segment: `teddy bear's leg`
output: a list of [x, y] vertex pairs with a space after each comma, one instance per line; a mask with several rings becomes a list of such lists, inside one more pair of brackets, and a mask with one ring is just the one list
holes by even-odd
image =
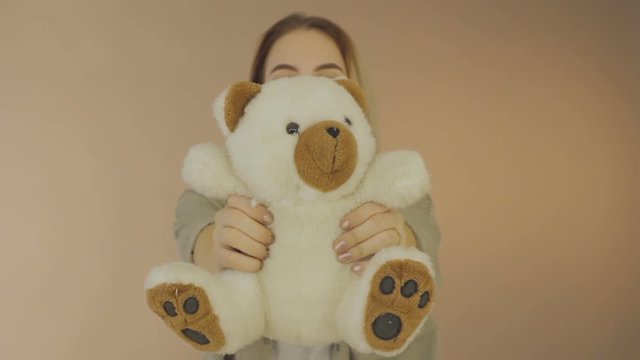
[[433, 265], [428, 255], [415, 248], [408, 248], [397, 246], [381, 250], [371, 260], [364, 273], [359, 277], [354, 278], [344, 295], [336, 314], [336, 324], [341, 338], [357, 351], [364, 353], [375, 353], [389, 358], [403, 352], [420, 331], [432, 309], [435, 292]]
[[248, 344], [258, 339], [263, 333], [265, 320], [257, 278], [255, 274], [225, 271], [213, 275], [194, 264], [175, 262], [156, 267], [150, 272], [145, 285], [148, 304], [153, 311], [162, 318], [177, 335], [199, 350], [220, 353], [233, 353]]

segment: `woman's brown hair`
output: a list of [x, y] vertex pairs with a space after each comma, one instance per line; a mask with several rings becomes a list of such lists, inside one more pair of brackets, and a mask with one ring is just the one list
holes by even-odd
[[265, 67], [266, 59], [272, 47], [277, 40], [286, 34], [297, 29], [313, 29], [321, 31], [333, 39], [338, 47], [346, 66], [346, 76], [359, 82], [362, 80], [358, 64], [356, 52], [353, 42], [349, 36], [341, 27], [329, 20], [321, 17], [307, 16], [301, 13], [293, 13], [278, 21], [267, 30], [263, 35], [258, 46], [254, 59], [250, 75], [250, 81], [261, 84], [264, 83], [265, 75]]

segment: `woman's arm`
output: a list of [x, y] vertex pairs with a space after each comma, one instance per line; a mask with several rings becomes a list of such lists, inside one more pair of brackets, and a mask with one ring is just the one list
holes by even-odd
[[[174, 236], [178, 244], [179, 252], [183, 261], [190, 262], [194, 262], [194, 252], [196, 241], [198, 237], [211, 236], [211, 232], [205, 230], [213, 221], [215, 213], [225, 206], [224, 200], [211, 200], [204, 196], [190, 189], [186, 189], [179, 198], [175, 213], [174, 232]], [[210, 231], [213, 226], [209, 226]]]
[[413, 205], [406, 208], [398, 209], [403, 215], [406, 223], [411, 229], [415, 235], [417, 248], [428, 254], [432, 260], [436, 272], [435, 276], [436, 286], [440, 286], [442, 281], [438, 261], [438, 254], [441, 241], [441, 233], [437, 223], [433, 201], [430, 194], [424, 197]]

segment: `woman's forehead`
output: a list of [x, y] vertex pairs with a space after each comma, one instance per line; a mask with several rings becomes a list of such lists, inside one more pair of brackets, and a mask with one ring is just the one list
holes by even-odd
[[282, 64], [289, 65], [296, 68], [303, 68], [307, 70], [312, 69], [327, 64], [334, 64], [345, 72], [345, 66], [343, 58], [337, 45], [333, 39], [319, 30], [309, 29], [298, 29], [284, 35], [276, 41], [270, 51], [265, 64], [265, 71], [267, 74], [277, 66]]

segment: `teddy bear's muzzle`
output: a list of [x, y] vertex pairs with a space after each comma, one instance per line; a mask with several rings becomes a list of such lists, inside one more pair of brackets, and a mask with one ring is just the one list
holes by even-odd
[[352, 176], [357, 160], [357, 142], [351, 131], [346, 126], [339, 122], [331, 120], [319, 122], [308, 128], [300, 134], [299, 140], [295, 152], [295, 161], [298, 173], [303, 180], [312, 187], [325, 192], [334, 190], [346, 182]]

